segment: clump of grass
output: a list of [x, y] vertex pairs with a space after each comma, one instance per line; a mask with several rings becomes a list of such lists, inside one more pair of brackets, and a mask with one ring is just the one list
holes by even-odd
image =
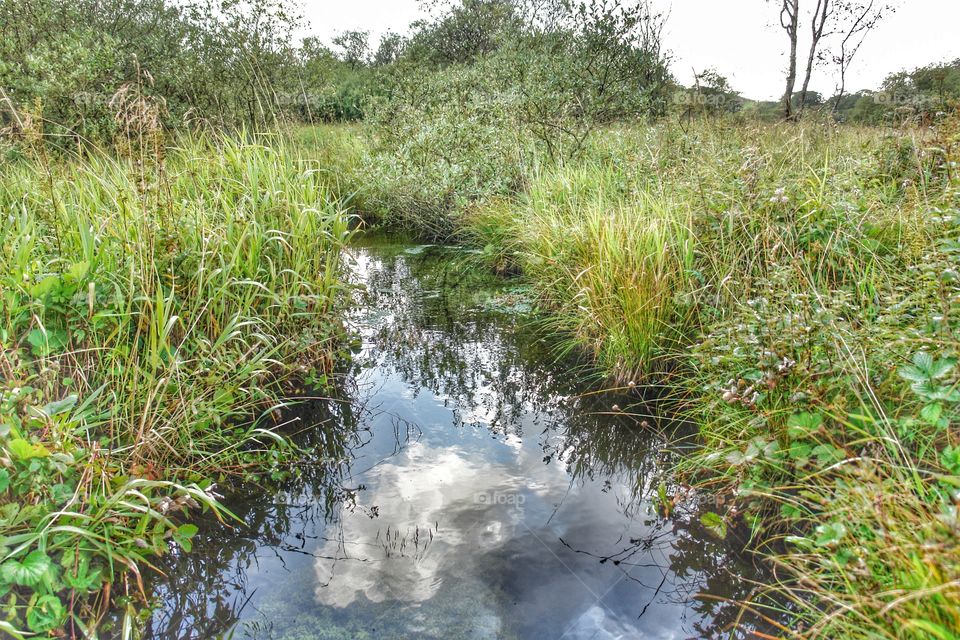
[[804, 636], [816, 638], [872, 638], [951, 639], [960, 625], [960, 556], [958, 552], [956, 507], [943, 500], [946, 492], [915, 485], [914, 471], [903, 468], [890, 469], [888, 460], [876, 459], [853, 462], [848, 468], [818, 479], [815, 489], [793, 503], [803, 504], [808, 516], [790, 520], [794, 526], [802, 522], [804, 535], [789, 535], [783, 540], [788, 552], [772, 553], [771, 560], [788, 577], [777, 590], [801, 612]]
[[4, 166], [0, 203], [6, 221], [0, 227], [0, 447], [0, 588], [8, 597], [9, 624], [40, 634], [66, 627], [76, 636], [96, 626], [103, 607], [123, 590], [109, 587], [125, 569], [138, 578], [150, 555], [165, 552], [170, 537], [187, 549], [195, 529], [178, 515], [191, 507], [217, 508], [210, 478], [260, 469], [281, 457], [286, 442], [271, 429], [271, 412], [283, 394], [282, 384], [302, 362], [321, 372], [330, 372], [342, 330], [337, 319], [341, 296], [340, 250], [349, 235], [348, 219], [320, 176], [282, 136], [265, 139], [197, 136], [180, 140], [174, 148], [145, 145], [142, 132], [134, 132], [118, 156], [92, 152], [84, 157], [52, 159], [43, 154]]
[[617, 171], [598, 163], [587, 167], [560, 168], [539, 174], [514, 208], [498, 209], [515, 219], [502, 226], [512, 226], [514, 233], [508, 245], [521, 262], [520, 268], [553, 312], [560, 328], [597, 354], [599, 365], [625, 379], [633, 379], [654, 369], [658, 359], [668, 353], [683, 334], [690, 305], [677, 293], [685, 290], [693, 253], [689, 214], [681, 205], [643, 193], [628, 198], [617, 186]]

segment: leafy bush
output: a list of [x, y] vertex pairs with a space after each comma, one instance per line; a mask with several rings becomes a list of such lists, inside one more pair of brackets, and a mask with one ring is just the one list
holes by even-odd
[[525, 153], [516, 124], [516, 109], [509, 93], [491, 82], [485, 66], [451, 67], [441, 72], [399, 76], [394, 84], [391, 97], [372, 111], [371, 124], [376, 127], [373, 151], [359, 177], [362, 208], [390, 224], [409, 227], [437, 237], [449, 236], [456, 228], [458, 215], [467, 204], [493, 195], [514, 193], [520, 186], [520, 171]]

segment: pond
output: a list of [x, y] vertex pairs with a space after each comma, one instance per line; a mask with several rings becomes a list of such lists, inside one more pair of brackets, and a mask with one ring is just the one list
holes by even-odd
[[269, 639], [424, 638], [509, 639], [698, 638], [725, 635], [741, 613], [734, 601], [746, 598], [759, 571], [730, 541], [720, 541], [702, 526], [695, 507], [661, 518], [654, 503], [661, 482], [673, 492], [668, 473], [683, 429], [660, 414], [657, 402], [605, 391], [588, 369], [558, 354], [530, 313], [522, 291], [510, 282], [488, 277], [466, 251], [411, 245], [381, 239], [351, 248], [353, 278], [363, 286], [349, 321], [360, 340], [352, 369], [339, 380], [337, 397], [309, 400], [287, 416], [286, 430], [315, 454], [294, 477], [265, 486], [238, 488], [225, 501], [243, 524], [203, 523], [191, 553], [172, 553], [161, 561], [164, 575], [147, 581], [155, 606], [146, 628], [147, 638], [258, 638]]

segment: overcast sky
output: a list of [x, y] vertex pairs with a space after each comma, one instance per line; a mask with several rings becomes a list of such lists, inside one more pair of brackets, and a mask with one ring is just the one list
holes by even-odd
[[[713, 67], [729, 78], [734, 88], [745, 96], [758, 99], [773, 99], [782, 93], [786, 37], [779, 25], [777, 3], [762, 0], [652, 0], [655, 7], [670, 11], [665, 42], [673, 57], [672, 70], [680, 81], [689, 84], [695, 68], [698, 72]], [[960, 0], [895, 0], [899, 7], [897, 12], [883, 22], [864, 44], [848, 77], [848, 90], [877, 88], [888, 73], [940, 61], [960, 58]], [[328, 40], [333, 34], [346, 29], [360, 28], [371, 31], [375, 37], [387, 30], [405, 32], [408, 25], [422, 15], [417, 0], [305, 0], [305, 12], [310, 24], [310, 32]], [[835, 79], [827, 68], [816, 70], [812, 84], [814, 89], [830, 95], [835, 87]], [[801, 4], [811, 4], [813, 0], [802, 0]]]

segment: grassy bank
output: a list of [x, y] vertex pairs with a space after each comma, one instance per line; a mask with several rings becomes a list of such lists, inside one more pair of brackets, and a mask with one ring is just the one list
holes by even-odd
[[[955, 639], [960, 623], [960, 554], [957, 498], [960, 481], [958, 331], [960, 300], [960, 193], [958, 168], [960, 116], [932, 128], [889, 130], [809, 122], [799, 125], [768, 125], [720, 120], [599, 130], [577, 156], [555, 161], [505, 132], [494, 147], [503, 171], [490, 180], [491, 156], [479, 146], [449, 144], [450, 128], [426, 121], [397, 145], [396, 132], [304, 133], [316, 153], [348, 159], [335, 168], [338, 188], [373, 220], [475, 244], [496, 270], [523, 273], [567, 337], [594, 352], [605, 369], [623, 382], [669, 382], [682, 391], [684, 412], [700, 426], [702, 446], [680, 470], [681, 481], [737, 496], [725, 512], [710, 515], [708, 523], [718, 534], [745, 522], [760, 553], [776, 566], [778, 599], [750, 603], [758, 612], [786, 598], [797, 621], [783, 633], [819, 637]], [[482, 124], [478, 140], [497, 136], [496, 129]]]
[[65, 631], [72, 638], [95, 626], [111, 602], [129, 608], [131, 625], [142, 589], [140, 577], [153, 555], [167, 552], [172, 544], [188, 549], [196, 528], [189, 524], [191, 509], [217, 509], [213, 481], [222, 475], [266, 471], [284, 458], [286, 446], [271, 417], [286, 381], [302, 362], [322, 374], [331, 368], [339, 338], [340, 249], [348, 236], [348, 220], [319, 177], [282, 138], [248, 139], [190, 138], [167, 149], [153, 131], [135, 131], [110, 154], [53, 158], [43, 143], [22, 142], [3, 164], [0, 191], [0, 425], [0, 590], [4, 605], [0, 630], [13, 635]]

